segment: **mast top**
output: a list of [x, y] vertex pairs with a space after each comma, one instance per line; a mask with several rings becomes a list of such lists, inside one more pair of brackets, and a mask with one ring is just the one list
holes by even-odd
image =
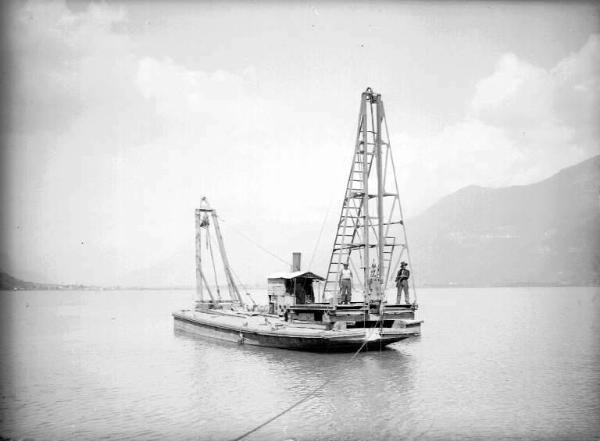
[[202, 197], [200, 203], [200, 208], [197, 209], [197, 211], [202, 212], [214, 212], [215, 210], [211, 208], [206, 197]]
[[381, 98], [381, 94], [377, 93], [374, 92], [371, 87], [367, 87], [363, 95], [366, 95], [368, 100], [372, 103], [377, 103]]

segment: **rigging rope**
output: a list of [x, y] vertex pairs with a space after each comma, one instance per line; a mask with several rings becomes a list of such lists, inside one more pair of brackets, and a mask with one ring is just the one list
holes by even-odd
[[[397, 181], [395, 164], [393, 159], [393, 155], [390, 154], [390, 157], [396, 190], [397, 197], [400, 216], [402, 223], [402, 229], [404, 237], [404, 242], [407, 255], [408, 264], [410, 268], [412, 274], [411, 281], [412, 286], [414, 295], [414, 304], [418, 304], [418, 300], [414, 273], [414, 269], [412, 265], [408, 243], [406, 224], [404, 222], [404, 218], [398, 185], [398, 181]], [[391, 145], [387, 123], [387, 122], [384, 118], [384, 125], [388, 142], [388, 148], [391, 149]]]
[[[228, 225], [229, 228], [234, 231], [259, 248], [263, 251], [282, 262], [283, 263], [288, 266], [290, 266], [290, 262], [283, 259], [266, 249], [255, 241], [243, 233], [232, 226]], [[226, 221], [221, 217], [219, 216], [220, 220], [227, 225]]]
[[253, 304], [253, 305], [257, 306], [257, 304], [252, 296], [248, 291], [248, 290], [239, 277], [235, 271], [231, 267], [231, 271], [233, 275], [237, 280], [237, 281], [245, 292], [245, 293], [250, 299]]
[[308, 266], [309, 270], [312, 266], [313, 261], [316, 254], [317, 249], [319, 245], [324, 228], [330, 211], [331, 207], [333, 203], [333, 199], [330, 199], [330, 203], [322, 223], [318, 238], [312, 253], [312, 255]]

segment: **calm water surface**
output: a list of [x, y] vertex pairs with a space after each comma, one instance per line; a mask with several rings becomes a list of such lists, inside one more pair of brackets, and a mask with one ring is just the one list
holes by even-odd
[[0, 417], [2, 437], [44, 440], [139, 439], [225, 440], [235, 438], [289, 406], [325, 380], [332, 379], [314, 396], [276, 421], [249, 436], [248, 440], [350, 440], [546, 439], [600, 440], [600, 288], [496, 288], [492, 289], [423, 289], [419, 291], [420, 317], [425, 320], [422, 337], [393, 345], [387, 351], [360, 354], [350, 363], [350, 354], [314, 354], [219, 343], [174, 333], [170, 311], [191, 305], [191, 293], [181, 291], [59, 292], [0, 292], [2, 335], [0, 359], [2, 372]]

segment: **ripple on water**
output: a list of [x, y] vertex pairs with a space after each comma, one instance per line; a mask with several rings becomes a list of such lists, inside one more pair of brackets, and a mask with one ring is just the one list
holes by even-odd
[[[314, 396], [248, 438], [256, 440], [407, 439], [595, 439], [600, 431], [600, 356], [596, 338], [600, 333], [598, 289], [513, 289], [494, 290], [422, 290], [419, 314], [425, 321], [422, 337], [392, 345], [385, 351], [360, 354], [350, 363], [350, 354], [314, 354], [213, 342], [174, 333], [170, 311], [188, 302], [187, 293], [121, 292], [0, 293], [0, 320], [8, 324], [10, 338], [2, 340], [2, 372], [11, 372], [10, 382], [2, 382], [2, 436], [43, 440], [150, 439], [231, 439], [251, 429], [293, 404], [324, 383]], [[564, 334], [561, 323], [577, 324]]]

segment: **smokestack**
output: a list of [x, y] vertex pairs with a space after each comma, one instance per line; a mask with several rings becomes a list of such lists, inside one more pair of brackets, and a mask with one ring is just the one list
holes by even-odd
[[293, 272], [302, 270], [301, 269], [301, 253], [299, 252], [293, 252], [293, 259], [292, 270]]

